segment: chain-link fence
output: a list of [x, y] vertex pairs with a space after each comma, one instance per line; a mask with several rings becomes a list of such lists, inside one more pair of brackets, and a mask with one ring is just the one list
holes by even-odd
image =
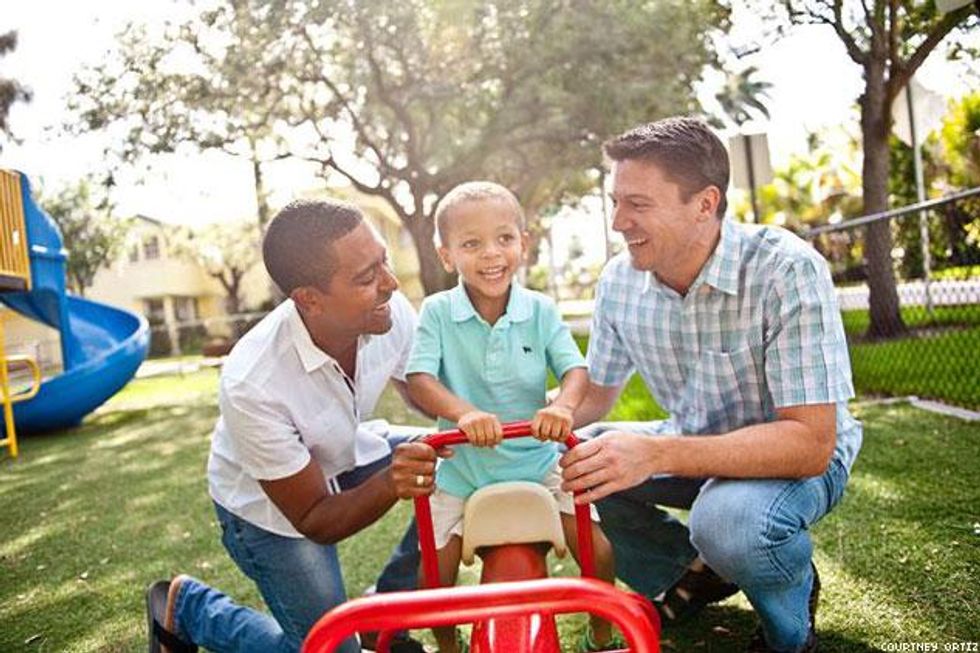
[[[980, 187], [913, 206], [810, 230], [805, 237], [830, 261], [849, 344], [856, 388], [859, 394], [913, 395], [980, 410]], [[883, 253], [878, 264], [873, 261], [875, 251]]]

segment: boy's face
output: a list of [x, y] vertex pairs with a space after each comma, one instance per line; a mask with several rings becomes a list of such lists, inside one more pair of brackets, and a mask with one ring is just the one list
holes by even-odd
[[446, 242], [437, 250], [447, 271], [458, 273], [474, 298], [497, 298], [506, 296], [513, 276], [523, 262], [527, 244], [526, 234], [520, 230], [513, 208], [504, 201], [490, 199], [467, 201], [452, 208], [448, 217]]

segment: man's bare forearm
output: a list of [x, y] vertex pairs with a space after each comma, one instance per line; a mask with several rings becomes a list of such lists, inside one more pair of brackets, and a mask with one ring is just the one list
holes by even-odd
[[749, 426], [721, 435], [658, 436], [611, 430], [581, 444], [565, 453], [560, 462], [563, 469], [563, 489], [569, 492], [588, 491], [588, 496], [576, 497], [576, 502], [594, 501], [642, 483], [652, 475], [661, 474], [697, 478], [713, 477], [732, 478], [801, 478], [819, 475], [826, 470], [835, 446], [835, 407], [831, 404], [813, 406], [799, 406], [777, 410], [779, 418], [774, 422]]
[[336, 495], [325, 495], [311, 507], [295, 527], [309, 539], [322, 544], [334, 544], [356, 533], [377, 521], [391, 508], [398, 499], [386, 469], [379, 471], [362, 484]]
[[652, 461], [656, 461], [653, 472], [693, 478], [714, 477], [739, 478], [801, 478], [822, 474], [826, 469], [833, 451], [834, 440], [832, 435], [814, 433], [810, 427], [795, 420], [781, 419], [773, 422], [748, 426], [724, 435], [712, 436], [671, 436], [650, 438]]
[[[377, 520], [400, 498], [406, 499], [431, 493], [433, 487], [437, 453], [428, 445], [417, 443], [401, 443], [394, 450], [390, 464], [356, 487], [337, 494], [330, 494], [321, 468], [313, 459], [298, 473], [280, 479], [259, 481], [261, 488], [298, 532], [312, 540], [321, 543], [334, 543], [354, 534]], [[448, 450], [439, 455], [452, 455]]]

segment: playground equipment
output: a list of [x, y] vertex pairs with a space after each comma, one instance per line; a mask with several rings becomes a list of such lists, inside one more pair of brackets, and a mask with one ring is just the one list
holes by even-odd
[[[146, 356], [149, 342], [149, 326], [142, 316], [121, 309], [67, 294], [65, 272], [67, 256], [58, 227], [32, 200], [28, 179], [19, 172], [0, 170], [0, 301], [12, 310], [57, 329], [60, 337], [63, 373], [42, 382], [36, 361], [28, 357], [4, 357], [0, 345], [0, 383], [3, 387], [3, 419], [11, 454], [16, 456], [16, 439], [13, 435], [14, 425], [24, 433], [66, 428], [77, 425], [83, 417], [107, 400], [127, 383]], [[8, 370], [10, 362], [29, 366], [35, 381], [27, 392], [11, 393]]]
[[[659, 653], [660, 618], [647, 598], [595, 579], [590, 517], [588, 505], [576, 505], [577, 532], [583, 579], [548, 579], [545, 557], [552, 545], [560, 556], [564, 554], [565, 545], [554, 500], [539, 484], [517, 482], [492, 484], [477, 491], [467, 501], [464, 516], [462, 559], [469, 565], [475, 552], [484, 560], [480, 586], [440, 588], [433, 527], [428, 496], [416, 498], [415, 503], [425, 589], [414, 592], [385, 593], [353, 600], [328, 612], [309, 633], [303, 647], [304, 653], [324, 653], [332, 650], [355, 632], [380, 631], [377, 650], [386, 653], [395, 630], [469, 623], [473, 624], [469, 646], [472, 653], [557, 653], [560, 649], [554, 614], [589, 611], [619, 626], [634, 653]], [[469, 442], [459, 430], [434, 433], [421, 440], [436, 448]], [[504, 438], [530, 436], [529, 422], [504, 424]], [[573, 433], [565, 442], [570, 449], [579, 442]], [[540, 510], [545, 498], [549, 503], [546, 511]], [[515, 519], [517, 510], [524, 519]]]
[[[27, 250], [27, 237], [22, 207], [19, 198], [19, 185], [14, 177], [2, 174], [0, 178], [0, 292], [31, 290], [30, 266]], [[35, 397], [40, 388], [40, 369], [35, 360], [29, 356], [7, 357], [5, 347], [4, 319], [0, 315], [0, 397], [5, 431], [0, 446], [6, 446], [13, 457], [18, 455], [16, 432], [13, 417], [13, 404]], [[10, 386], [10, 366], [24, 363], [31, 369], [32, 383], [26, 391], [13, 393]]]

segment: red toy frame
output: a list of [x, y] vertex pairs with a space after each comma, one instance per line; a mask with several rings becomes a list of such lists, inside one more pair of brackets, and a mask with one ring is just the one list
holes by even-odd
[[[439, 588], [438, 567], [430, 505], [428, 496], [414, 498], [425, 588]], [[595, 569], [589, 504], [575, 505], [575, 512], [581, 562], [582, 577], [595, 578]], [[428, 435], [422, 441], [437, 449], [448, 445], [469, 443], [466, 435], [457, 429]], [[531, 432], [530, 421], [508, 423], [503, 426], [504, 439], [530, 436]], [[572, 432], [564, 441], [569, 450], [580, 442]]]
[[[433, 526], [428, 496], [415, 498], [415, 505], [425, 590], [387, 593], [352, 600], [328, 612], [314, 625], [304, 642], [302, 653], [320, 653], [331, 651], [355, 632], [378, 631], [377, 651], [388, 653], [392, 633], [401, 629], [472, 623], [531, 614], [539, 614], [550, 619], [556, 614], [578, 612], [595, 614], [616, 624], [627, 638], [631, 653], [659, 653], [660, 619], [650, 602], [639, 594], [622, 591], [603, 581], [596, 580], [589, 504], [575, 505], [578, 540], [583, 578], [543, 579], [494, 583], [467, 587], [440, 588]], [[421, 440], [435, 448], [469, 442], [460, 430], [433, 433]], [[503, 425], [504, 438], [526, 437], [531, 433], [530, 422], [516, 422]], [[580, 442], [575, 435], [570, 433], [564, 444], [570, 449]]]
[[330, 611], [317, 622], [304, 641], [303, 653], [323, 653], [332, 651], [349, 636], [362, 631], [383, 631], [477, 622], [490, 618], [511, 617], [531, 613], [559, 614], [577, 612], [594, 613], [614, 623], [621, 629], [629, 644], [631, 653], [660, 653], [659, 638], [659, 619], [651, 604], [641, 595], [624, 592], [600, 580], [579, 578], [555, 578], [483, 585], [387, 593], [352, 600]]

